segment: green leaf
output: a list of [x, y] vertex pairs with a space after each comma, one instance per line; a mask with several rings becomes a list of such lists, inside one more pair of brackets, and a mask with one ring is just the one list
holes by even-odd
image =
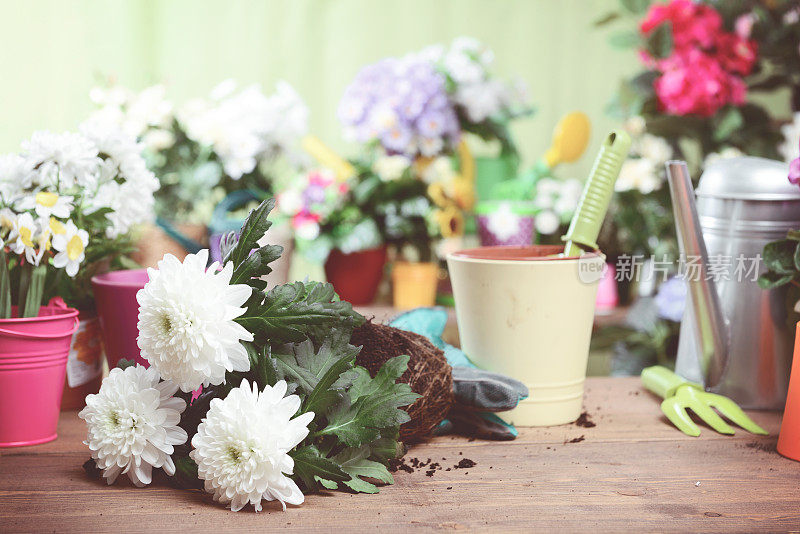
[[275, 287], [268, 292], [263, 302], [249, 308], [246, 313], [235, 320], [261, 340], [267, 339], [274, 343], [283, 343], [300, 342], [308, 338], [321, 340], [327, 337], [331, 328], [345, 324], [356, 326], [364, 322], [364, 318], [354, 311], [349, 303], [338, 300], [332, 285], [314, 282], [296, 282]]
[[267, 245], [256, 250], [235, 268], [231, 280], [231, 284], [247, 283], [250, 279], [268, 275], [273, 270], [268, 264], [280, 258], [283, 252], [283, 247], [276, 245]]
[[410, 419], [407, 413], [399, 408], [412, 404], [420, 396], [413, 392], [408, 384], [395, 382], [406, 371], [409, 356], [398, 356], [386, 362], [374, 378], [370, 378], [369, 373], [363, 367], [357, 367], [352, 371], [356, 376], [345, 400], [335, 408], [329, 416], [329, 425], [318, 433], [325, 435], [335, 435], [344, 443], [351, 447], [357, 447], [379, 438], [381, 429], [388, 427], [397, 427]]
[[237, 267], [248, 257], [250, 253], [257, 245], [257, 241], [263, 237], [272, 224], [267, 218], [268, 214], [275, 207], [275, 199], [271, 198], [264, 201], [256, 208], [251, 211], [246, 220], [240, 233], [237, 245], [233, 248], [223, 262], [233, 261], [234, 267]]
[[[273, 354], [277, 360], [278, 367], [287, 379], [296, 382], [302, 391], [308, 395], [305, 401], [305, 411], [313, 411], [318, 412], [317, 400], [337, 382], [342, 374], [352, 368], [355, 359], [360, 349], [348, 344], [350, 335], [349, 331], [334, 330], [330, 336], [326, 338], [317, 351], [310, 339], [297, 344], [290, 344], [275, 350]], [[341, 389], [350, 384], [341, 384], [337, 387]]]
[[647, 37], [645, 43], [646, 50], [655, 58], [666, 58], [672, 53], [673, 45], [673, 40], [671, 26], [669, 22], [664, 22], [656, 27]]
[[320, 477], [315, 477], [315, 480], [319, 482], [321, 485], [327, 489], [332, 490], [338, 489], [338, 483], [329, 480], [318, 478]]
[[742, 115], [738, 108], [734, 107], [730, 107], [722, 116], [717, 124], [713, 134], [713, 140], [720, 142], [727, 140], [731, 135], [742, 127], [744, 123], [744, 120]]
[[177, 487], [187, 489], [197, 489], [202, 488], [202, 483], [198, 477], [198, 467], [194, 460], [187, 456], [181, 456], [181, 457], [173, 459], [175, 466], [175, 474], [173, 480]]
[[364, 446], [357, 448], [347, 448], [332, 458], [350, 478], [350, 479], [343, 482], [349, 487], [357, 492], [370, 493], [378, 493], [378, 488], [373, 484], [362, 479], [364, 477], [374, 479], [386, 484], [393, 484], [394, 480], [391, 474], [388, 470], [385, 465], [368, 459], [371, 451], [370, 446]]
[[768, 243], [764, 248], [763, 257], [766, 268], [770, 271], [781, 274], [794, 274], [795, 270], [795, 261], [796, 249], [799, 245], [794, 241], [786, 239]]
[[757, 282], [760, 288], [765, 290], [772, 289], [786, 285], [793, 280], [794, 276], [791, 274], [781, 274], [771, 271], [767, 271], [758, 278]]
[[[294, 461], [294, 474], [300, 478], [309, 490], [315, 490], [317, 487], [317, 481], [321, 482], [327, 489], [336, 489], [335, 482], [343, 482], [349, 479], [351, 475], [348, 474], [339, 467], [336, 462], [322, 456], [317, 448], [312, 445], [308, 445], [289, 452]], [[325, 482], [334, 483], [334, 487], [332, 488]]]
[[608, 42], [612, 47], [625, 49], [637, 46], [641, 41], [639, 34], [635, 31], [631, 30], [623, 30], [614, 33], [609, 36]]

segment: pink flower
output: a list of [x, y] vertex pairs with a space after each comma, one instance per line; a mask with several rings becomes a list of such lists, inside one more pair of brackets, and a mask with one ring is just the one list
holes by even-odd
[[795, 158], [790, 164], [789, 169], [789, 173], [788, 178], [791, 183], [796, 185], [800, 183], [800, 158]]
[[667, 113], [678, 115], [690, 115], [711, 116], [724, 106], [728, 104], [740, 105], [744, 103], [746, 94], [746, 86], [740, 78], [730, 74], [721, 67], [720, 63], [710, 56], [695, 48], [683, 54], [675, 54], [657, 64], [663, 74], [655, 80], [654, 85], [660, 108]]
[[713, 46], [717, 35], [722, 27], [722, 18], [716, 10], [709, 6], [688, 0], [674, 0], [666, 4], [658, 3], [652, 5], [640, 26], [641, 34], [646, 35], [663, 23], [668, 22], [671, 26], [674, 46], [676, 51], [684, 51], [688, 48], [699, 46], [703, 48], [709, 48]]
[[321, 218], [318, 214], [312, 213], [304, 209], [292, 218], [292, 225], [296, 228], [302, 227], [307, 224], [314, 223], [318, 223]]

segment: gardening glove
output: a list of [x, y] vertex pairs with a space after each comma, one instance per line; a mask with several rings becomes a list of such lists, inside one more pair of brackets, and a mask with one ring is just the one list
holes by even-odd
[[503, 440], [513, 440], [518, 434], [513, 425], [507, 423], [492, 412], [502, 412], [515, 408], [521, 400], [528, 397], [528, 388], [522, 383], [504, 375], [479, 369], [469, 359], [463, 351], [446, 343], [441, 337], [447, 322], [447, 311], [440, 307], [418, 308], [395, 317], [389, 324], [390, 326], [424, 336], [435, 346], [443, 351], [452, 368], [454, 405], [446, 418], [438, 427], [436, 434], [456, 433], [484, 439]]

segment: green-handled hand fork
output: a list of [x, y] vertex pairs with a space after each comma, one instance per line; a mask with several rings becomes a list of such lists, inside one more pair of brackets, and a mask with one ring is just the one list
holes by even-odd
[[713, 410], [715, 409], [730, 421], [753, 434], [769, 435], [766, 431], [759, 426], [735, 403], [726, 397], [705, 391], [699, 384], [689, 382], [663, 366], [653, 366], [642, 370], [641, 379], [645, 388], [664, 399], [661, 405], [662, 413], [680, 430], [686, 434], [695, 437], [700, 436], [700, 430], [686, 411], [687, 407], [718, 433], [733, 435], [735, 430]]

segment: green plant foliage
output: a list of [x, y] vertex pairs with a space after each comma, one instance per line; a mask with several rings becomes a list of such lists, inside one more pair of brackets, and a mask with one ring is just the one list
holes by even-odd
[[306, 491], [341, 489], [371, 493], [379, 491], [375, 483], [392, 484], [393, 479], [387, 468], [389, 459], [396, 457], [402, 449], [397, 441], [399, 426], [410, 418], [401, 408], [414, 402], [418, 397], [407, 384], [395, 383], [407, 369], [408, 356], [401, 356], [388, 361], [372, 379], [365, 369], [354, 364], [359, 349], [349, 344], [353, 328], [365, 321], [348, 303], [340, 300], [329, 283], [299, 282], [278, 286], [265, 293], [257, 278], [280, 251], [270, 246], [253, 249], [261, 231], [269, 226], [267, 218], [273, 202], [266, 201], [253, 211], [244, 226], [239, 241], [226, 257], [226, 262], [233, 262], [240, 283], [249, 284], [254, 291], [247, 312], [236, 320], [254, 334], [255, 340], [244, 345], [248, 353], [251, 368], [246, 372], [229, 372], [223, 385], [206, 387], [182, 415], [181, 426], [190, 435], [187, 444], [177, 447], [173, 458], [176, 465], [175, 485], [187, 488], [199, 487], [197, 467], [189, 456], [191, 440], [214, 398], [223, 398], [245, 378], [262, 388], [282, 380], [287, 382], [289, 392], [300, 397], [301, 407], [297, 415], [314, 412], [307, 438], [289, 453], [294, 461], [294, 477]]

